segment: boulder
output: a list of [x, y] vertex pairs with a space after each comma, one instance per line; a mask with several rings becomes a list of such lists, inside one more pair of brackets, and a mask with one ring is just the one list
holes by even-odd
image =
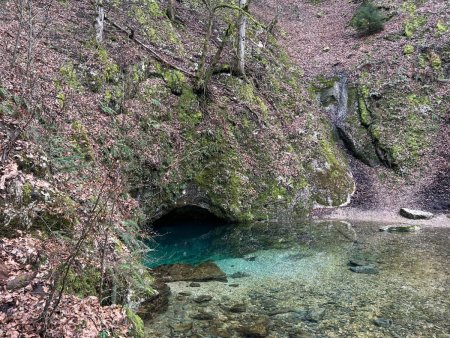
[[383, 226], [379, 228], [380, 231], [395, 232], [415, 232], [421, 229], [420, 226], [416, 225], [413, 225], [403, 224], [401, 225], [393, 225]]
[[165, 283], [158, 279], [157, 279], [152, 287], [155, 289], [156, 293], [148, 299], [143, 302], [139, 307], [137, 313], [142, 319], [147, 320], [152, 319], [155, 314], [159, 314], [164, 312], [167, 310], [169, 303], [169, 297], [171, 293], [170, 288]]
[[400, 215], [406, 218], [411, 219], [430, 219], [434, 216], [432, 213], [424, 211], [419, 210], [415, 210], [406, 208], [401, 208], [400, 211]]
[[184, 281], [202, 282], [211, 281], [218, 281], [227, 282], [227, 276], [215, 263], [211, 262], [207, 262], [196, 266], [185, 264], [181, 264], [165, 265], [158, 267], [154, 269], [154, 274], [162, 279], [167, 282]]
[[7, 289], [10, 290], [14, 290], [19, 289], [25, 287], [29, 284], [30, 284], [37, 274], [37, 272], [29, 272], [20, 275], [13, 279], [8, 281], [6, 285]]

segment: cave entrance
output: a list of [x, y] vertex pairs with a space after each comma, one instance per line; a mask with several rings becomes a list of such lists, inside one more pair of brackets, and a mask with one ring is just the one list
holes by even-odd
[[205, 208], [190, 205], [174, 209], [157, 220], [153, 222], [153, 229], [156, 234], [150, 243], [151, 251], [149, 257], [149, 266], [153, 267], [166, 264], [183, 263], [196, 264], [213, 259], [222, 252], [221, 240], [229, 222], [213, 214]]

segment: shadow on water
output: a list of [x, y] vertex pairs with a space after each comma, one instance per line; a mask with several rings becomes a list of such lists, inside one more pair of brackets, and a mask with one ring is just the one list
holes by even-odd
[[219, 218], [203, 208], [195, 206], [187, 206], [178, 208], [165, 215], [153, 223], [153, 229], [158, 235], [148, 244], [152, 250], [148, 259], [148, 266], [153, 267], [161, 265], [178, 263], [197, 264], [209, 260], [224, 258], [229, 256], [225, 245], [217, 245], [213, 244], [223, 235], [229, 225], [226, 220]]

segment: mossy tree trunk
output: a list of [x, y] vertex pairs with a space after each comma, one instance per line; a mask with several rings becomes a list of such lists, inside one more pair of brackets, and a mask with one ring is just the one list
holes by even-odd
[[206, 69], [206, 61], [209, 50], [210, 42], [212, 35], [213, 31], [214, 17], [215, 13], [213, 8], [209, 8], [209, 14], [206, 34], [205, 39], [203, 45], [199, 66], [196, 77], [196, 91], [200, 93], [206, 93], [206, 87], [205, 78], [207, 70]]

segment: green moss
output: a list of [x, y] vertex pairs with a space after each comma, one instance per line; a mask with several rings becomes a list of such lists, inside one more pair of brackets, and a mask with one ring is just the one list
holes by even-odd
[[173, 94], [177, 95], [181, 95], [183, 90], [187, 85], [185, 76], [179, 71], [175, 70], [168, 70], [163, 72], [163, 78], [167, 85], [170, 89]]
[[197, 96], [190, 87], [185, 86], [182, 92], [176, 107], [178, 117], [185, 127], [190, 128], [194, 128], [202, 119], [203, 115], [200, 109], [200, 105]]
[[23, 184], [22, 189], [22, 200], [24, 204], [28, 204], [31, 203], [32, 199], [33, 186], [28, 182], [27, 182]]
[[268, 109], [266, 105], [262, 99], [255, 93], [255, 89], [253, 85], [249, 83], [242, 83], [239, 89], [239, 93], [243, 99], [244, 100], [249, 103], [253, 104], [259, 107], [260, 111], [267, 117]]
[[368, 127], [371, 123], [371, 118], [369, 110], [367, 108], [365, 101], [363, 97], [359, 97], [358, 100], [359, 115], [361, 120], [361, 124], [364, 126]]
[[335, 76], [335, 77], [328, 78], [323, 76], [317, 76], [312, 82], [309, 87], [309, 92], [315, 94], [327, 89], [333, 88], [336, 82], [339, 81], [339, 77]]
[[126, 315], [131, 325], [131, 327], [129, 331], [129, 335], [134, 338], [144, 338], [145, 336], [145, 330], [143, 321], [134, 311], [127, 307], [126, 310]]
[[440, 57], [437, 53], [433, 52], [431, 52], [428, 54], [428, 58], [432, 68], [436, 70], [440, 70], [442, 65], [442, 62]]
[[87, 132], [83, 124], [79, 121], [72, 122], [73, 137], [73, 141], [74, 149], [81, 155], [82, 155], [85, 160], [90, 161], [93, 159], [93, 154], [89, 140]]
[[405, 45], [403, 50], [403, 54], [405, 55], [409, 55], [414, 53], [414, 46], [407, 44], [409, 45]]
[[316, 201], [320, 204], [328, 206], [338, 206], [347, 201], [348, 196], [352, 191], [354, 184], [347, 172], [347, 164], [343, 156], [334, 144], [331, 135], [326, 135], [329, 137], [323, 138], [319, 141], [318, 153], [326, 163], [318, 168], [314, 168], [315, 174], [315, 179], [316, 191], [314, 195]]
[[418, 58], [418, 62], [420, 67], [422, 68], [426, 68], [427, 64], [427, 57], [425, 55], [421, 54], [420, 54]]
[[60, 73], [62, 76], [64, 81], [69, 88], [76, 90], [80, 90], [82, 87], [78, 79], [78, 77], [75, 69], [72, 63], [65, 63], [60, 69]]
[[369, 91], [367, 87], [365, 86], [361, 86], [358, 91], [358, 111], [362, 126], [369, 127], [372, 122], [372, 119], [371, 114], [367, 106], [366, 101], [369, 95]]
[[[67, 275], [64, 292], [75, 295], [81, 298], [84, 298], [90, 296], [98, 296], [98, 289], [100, 285], [101, 280], [101, 276], [100, 272], [96, 267], [88, 266], [81, 269], [77, 269], [73, 267], [70, 268]], [[61, 284], [58, 286], [61, 287]], [[63, 281], [59, 281], [60, 283]]]
[[409, 38], [412, 38], [419, 28], [424, 26], [427, 22], [427, 18], [423, 16], [411, 16], [406, 22], [404, 26], [404, 35]]
[[448, 27], [442, 20], [438, 20], [437, 24], [436, 25], [436, 35], [441, 35], [447, 32], [448, 31]]

